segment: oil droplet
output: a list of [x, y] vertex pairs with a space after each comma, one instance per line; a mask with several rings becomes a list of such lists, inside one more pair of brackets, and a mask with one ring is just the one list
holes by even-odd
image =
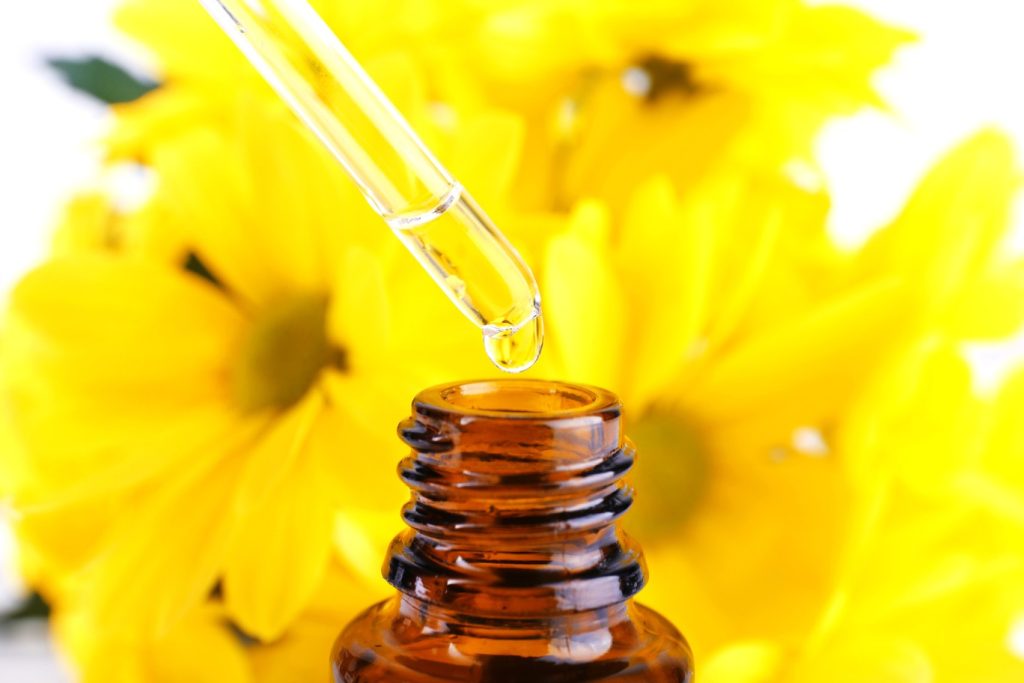
[[538, 309], [530, 318], [517, 325], [510, 324], [504, 321], [483, 327], [484, 343], [487, 355], [498, 368], [508, 373], [521, 373], [533, 366], [539, 357], [543, 343], [543, 321]]

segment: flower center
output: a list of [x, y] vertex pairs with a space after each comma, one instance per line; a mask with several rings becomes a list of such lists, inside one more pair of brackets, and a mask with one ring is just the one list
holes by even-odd
[[698, 431], [681, 416], [655, 411], [643, 416], [629, 427], [629, 435], [636, 444], [639, 456], [631, 479], [638, 490], [633, 509], [623, 519], [640, 540], [658, 540], [675, 532], [693, 513], [701, 501], [706, 490], [710, 473], [710, 463], [706, 448], [702, 442]]
[[231, 386], [235, 405], [245, 412], [253, 412], [268, 408], [287, 408], [297, 403], [313, 385], [322, 368], [333, 363], [344, 371], [346, 363], [344, 352], [331, 346], [326, 333], [327, 297], [319, 294], [291, 295], [278, 300], [261, 311], [242, 343], [231, 378]]
[[651, 55], [639, 61], [625, 72], [623, 84], [628, 92], [653, 104], [669, 93], [676, 93], [687, 97], [700, 93], [701, 87], [695, 77], [693, 66], [686, 62], [675, 61], [655, 55]]

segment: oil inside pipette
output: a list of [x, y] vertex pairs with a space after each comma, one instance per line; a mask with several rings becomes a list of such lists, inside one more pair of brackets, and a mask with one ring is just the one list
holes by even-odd
[[537, 287], [532, 275], [519, 256], [470, 197], [456, 185], [432, 207], [391, 216], [386, 219], [396, 234], [453, 302], [481, 330], [487, 355], [499, 369], [512, 373], [524, 372], [538, 360], [543, 343], [543, 324]]
[[487, 353], [500, 369], [512, 372], [522, 372], [535, 363], [543, 341], [539, 293], [530, 269], [489, 218], [425, 147], [406, 122], [311, 6], [301, 0], [200, 0], [272, 86], [348, 172], [366, 198], [462, 312], [483, 332]]
[[495, 365], [506, 372], [519, 373], [528, 369], [536, 363], [543, 345], [543, 319], [538, 310], [534, 317], [517, 325], [509, 325], [503, 321], [498, 324], [490, 324], [484, 327], [483, 334], [485, 349], [488, 356]]

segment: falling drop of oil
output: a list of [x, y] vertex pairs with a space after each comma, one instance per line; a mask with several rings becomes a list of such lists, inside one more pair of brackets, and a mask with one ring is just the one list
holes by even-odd
[[498, 368], [508, 373], [521, 373], [533, 366], [539, 357], [543, 343], [543, 321], [538, 309], [530, 318], [516, 325], [503, 321], [485, 326], [483, 330], [484, 343], [487, 355]]

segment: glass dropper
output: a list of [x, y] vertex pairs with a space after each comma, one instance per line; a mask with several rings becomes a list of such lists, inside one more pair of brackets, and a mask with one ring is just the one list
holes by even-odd
[[501, 370], [520, 373], [533, 365], [540, 353], [543, 337], [539, 290], [532, 272], [501, 232], [464, 189], [433, 156], [406, 121], [306, 0], [199, 0], [273, 88], [328, 149], [356, 183], [364, 197], [465, 316], [482, 330], [488, 356]]

